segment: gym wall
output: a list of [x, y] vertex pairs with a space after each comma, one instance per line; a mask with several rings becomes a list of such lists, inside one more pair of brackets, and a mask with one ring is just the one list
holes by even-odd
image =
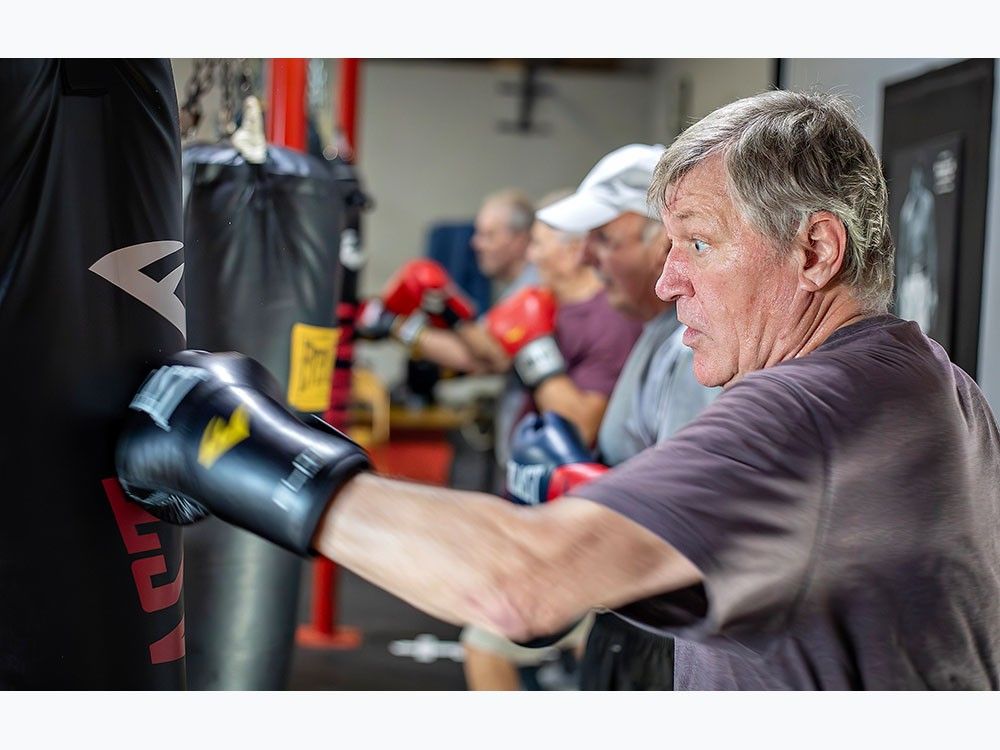
[[438, 220], [471, 220], [485, 194], [514, 185], [536, 199], [556, 188], [575, 186], [599, 158], [617, 145], [654, 138], [650, 120], [650, 78], [642, 74], [540, 71], [539, 79], [552, 93], [537, 100], [532, 119], [544, 131], [524, 134], [501, 132], [500, 123], [517, 119], [518, 96], [499, 93], [502, 82], [518, 82], [519, 71], [476, 65], [440, 64], [420, 62], [366, 61], [363, 71], [359, 142], [361, 169], [376, 199], [376, 208], [369, 216], [367, 242], [371, 257], [363, 279], [362, 292], [375, 293], [404, 259], [423, 254], [427, 227]]
[[752, 58], [748, 59], [675, 59], [658, 61], [656, 65], [654, 92], [654, 116], [660, 132], [666, 133], [667, 143], [691, 123], [729, 102], [767, 90], [772, 87], [774, 80], [775, 59], [770, 58]]

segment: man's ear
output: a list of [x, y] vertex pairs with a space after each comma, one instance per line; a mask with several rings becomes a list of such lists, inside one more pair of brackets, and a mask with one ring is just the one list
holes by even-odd
[[829, 285], [838, 275], [845, 261], [847, 238], [846, 228], [840, 218], [828, 211], [820, 211], [811, 215], [797, 236], [801, 260], [799, 271], [800, 287], [811, 292], [819, 291]]

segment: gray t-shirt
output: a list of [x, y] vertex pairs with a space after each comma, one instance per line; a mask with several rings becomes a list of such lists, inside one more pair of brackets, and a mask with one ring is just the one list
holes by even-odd
[[646, 323], [624, 366], [610, 398], [598, 435], [599, 457], [603, 463], [613, 466], [666, 439], [691, 420], [722, 391], [718, 388], [704, 388], [694, 377], [691, 349], [682, 344], [684, 327], [678, 324], [675, 311], [672, 307]]
[[[509, 453], [509, 437], [518, 418], [525, 410], [531, 397], [512, 370], [506, 375], [503, 389], [498, 399], [494, 419], [494, 452], [499, 466], [505, 469], [507, 457]], [[503, 289], [498, 298], [498, 302], [529, 286], [536, 286], [541, 282], [537, 267], [528, 262], [517, 277]], [[503, 477], [506, 473], [500, 472], [498, 476]]]
[[675, 683], [678, 689], [831, 689], [1000, 688], [1000, 435], [981, 389], [916, 324], [881, 315], [841, 329], [811, 354], [745, 376], [678, 434], [578, 490], [575, 494], [599, 502], [653, 531], [687, 557], [703, 573], [703, 584], [638, 602], [619, 609], [628, 620], [677, 637]]

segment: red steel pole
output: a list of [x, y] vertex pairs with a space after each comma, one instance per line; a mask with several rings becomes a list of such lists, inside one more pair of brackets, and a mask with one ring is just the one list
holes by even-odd
[[338, 125], [343, 133], [352, 153], [350, 161], [357, 163], [356, 155], [358, 147], [356, 134], [359, 60], [354, 58], [345, 58], [340, 61], [338, 108]]
[[[338, 577], [337, 566], [330, 560], [320, 557], [314, 563], [312, 593], [312, 621], [298, 629], [298, 641], [301, 645], [319, 648], [354, 648], [360, 645], [361, 635], [358, 629], [337, 625]], [[338, 303], [337, 311], [340, 333], [337, 346], [336, 363], [331, 383], [331, 403], [323, 418], [335, 427], [346, 432], [349, 426], [348, 411], [351, 383], [351, 366], [353, 359], [353, 328], [357, 305], [356, 292], [356, 272], [344, 267], [341, 299]], [[358, 59], [341, 60], [339, 72], [338, 128], [345, 136], [350, 153], [347, 160], [354, 161], [355, 142]]]
[[271, 60], [270, 75], [270, 104], [266, 121], [266, 135], [269, 142], [302, 151], [306, 150], [307, 136], [305, 102], [306, 70], [307, 60], [302, 58], [277, 58]]

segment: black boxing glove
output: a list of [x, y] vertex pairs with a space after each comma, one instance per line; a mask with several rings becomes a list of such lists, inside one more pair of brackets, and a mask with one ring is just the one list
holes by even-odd
[[364, 450], [349, 438], [314, 416], [305, 424], [284, 406], [277, 381], [258, 362], [237, 353], [216, 354], [187, 350], [173, 356], [149, 375], [131, 402], [127, 420], [116, 447], [116, 469], [125, 493], [155, 517], [176, 524], [189, 524], [211, 513], [300, 555], [312, 555], [311, 541], [322, 515], [331, 498], [348, 479], [372, 466]]

